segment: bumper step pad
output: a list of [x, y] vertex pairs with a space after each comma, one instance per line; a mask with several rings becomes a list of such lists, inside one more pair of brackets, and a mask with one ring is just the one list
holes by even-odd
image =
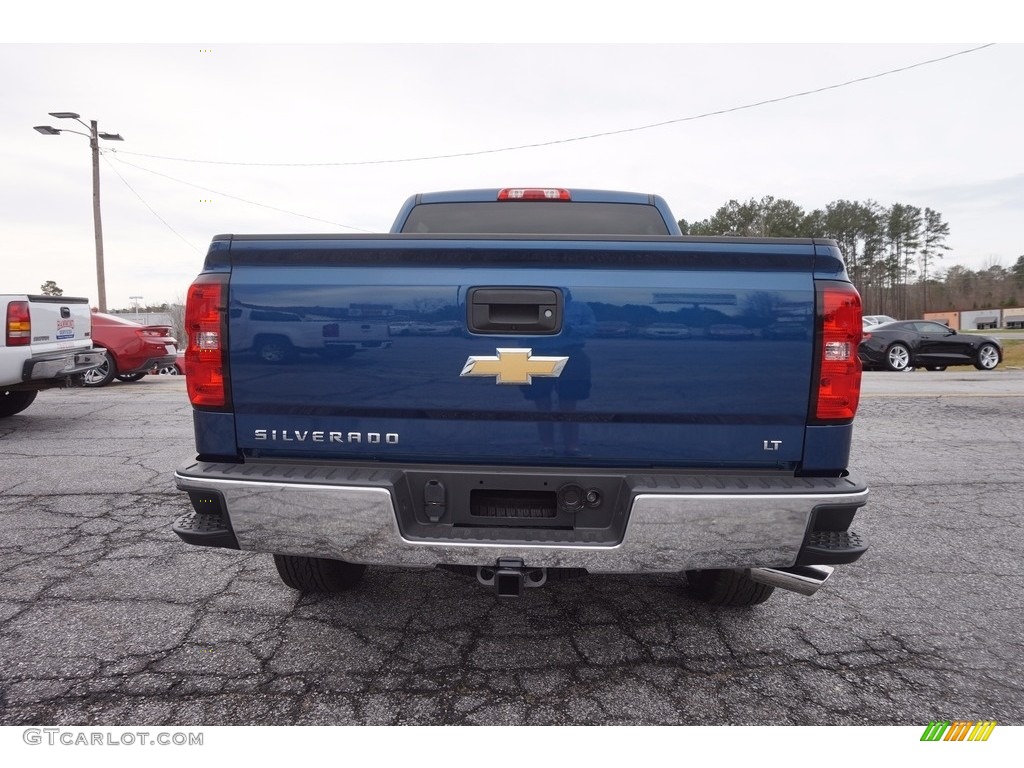
[[192, 545], [239, 549], [238, 543], [229, 523], [225, 521], [221, 514], [215, 513], [201, 513], [190, 511], [175, 520], [172, 530], [184, 541]]
[[815, 531], [810, 534], [802, 549], [797, 565], [830, 565], [851, 563], [860, 558], [867, 551], [868, 546], [858, 534], [847, 531]]

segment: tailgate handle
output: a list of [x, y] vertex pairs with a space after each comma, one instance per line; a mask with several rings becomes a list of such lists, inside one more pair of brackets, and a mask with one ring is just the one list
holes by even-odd
[[468, 293], [469, 327], [470, 332], [496, 334], [557, 334], [562, 329], [563, 297], [561, 290], [549, 288], [517, 288], [511, 287], [489, 288], [471, 288]]

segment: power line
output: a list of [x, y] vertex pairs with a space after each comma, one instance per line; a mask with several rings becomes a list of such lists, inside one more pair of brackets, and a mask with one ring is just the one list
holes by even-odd
[[566, 138], [513, 146], [446, 154], [405, 158], [319, 163], [263, 163], [204, 160], [138, 153], [109, 148], [111, 152], [171, 161], [220, 165], [274, 167], [327, 167], [395, 164], [459, 158], [501, 153], [559, 145], [636, 132], [743, 111], [825, 92], [877, 79], [945, 61], [992, 47], [995, 43], [989, 43], [940, 57], [826, 86], [729, 108], [637, 126]]
[[187, 240], [179, 233], [149, 205], [146, 201], [127, 181], [117, 170], [115, 166], [107, 159], [105, 150], [103, 159], [111, 169], [121, 180], [151, 212], [158, 219], [173, 233], [187, 245], [199, 253], [203, 252]]
[[[188, 182], [135, 164], [115, 157], [121, 163], [158, 176], [198, 189], [227, 198], [275, 211], [316, 221], [360, 232], [372, 232], [368, 230], [337, 222], [318, 218], [249, 200]], [[110, 152], [109, 147], [104, 152]]]

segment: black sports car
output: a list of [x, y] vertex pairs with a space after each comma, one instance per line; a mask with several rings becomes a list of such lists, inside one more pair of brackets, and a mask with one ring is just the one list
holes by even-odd
[[902, 372], [919, 366], [931, 371], [940, 371], [951, 365], [972, 365], [981, 370], [992, 370], [1000, 363], [1002, 356], [1001, 346], [995, 338], [960, 333], [939, 323], [921, 320], [907, 320], [887, 323], [865, 330], [859, 349], [859, 356], [865, 369], [879, 368]]

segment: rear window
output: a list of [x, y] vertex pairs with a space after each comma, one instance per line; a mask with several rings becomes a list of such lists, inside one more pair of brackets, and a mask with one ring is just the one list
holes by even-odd
[[625, 203], [605, 203], [528, 201], [495, 202], [433, 203], [414, 206], [401, 232], [424, 234], [530, 234], [609, 235], [668, 235], [669, 231], [660, 213], [655, 206]]

